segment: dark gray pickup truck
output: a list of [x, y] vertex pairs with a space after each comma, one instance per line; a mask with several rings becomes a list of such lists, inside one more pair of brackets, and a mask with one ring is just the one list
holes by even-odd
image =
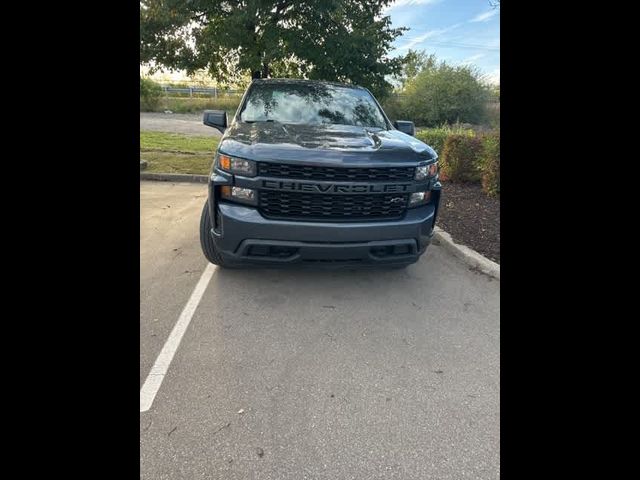
[[204, 123], [224, 133], [217, 150], [210, 175], [207, 201], [202, 212], [200, 234], [203, 253], [209, 261], [223, 267], [254, 265], [366, 266], [371, 265], [405, 266], [417, 261], [431, 241], [440, 201], [441, 185], [438, 179], [437, 153], [415, 137], [412, 122], [391, 122], [368, 89], [346, 84], [303, 80], [255, 79], [249, 86], [231, 123], [225, 111], [207, 110], [204, 114]]

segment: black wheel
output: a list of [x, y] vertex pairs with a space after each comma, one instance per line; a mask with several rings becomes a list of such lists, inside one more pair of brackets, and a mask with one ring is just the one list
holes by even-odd
[[211, 233], [212, 223], [208, 206], [208, 200], [204, 206], [201, 217], [200, 226], [200, 237], [201, 245], [204, 255], [207, 259], [210, 262], [221, 267], [226, 267], [228, 266], [225, 261], [215, 247]]

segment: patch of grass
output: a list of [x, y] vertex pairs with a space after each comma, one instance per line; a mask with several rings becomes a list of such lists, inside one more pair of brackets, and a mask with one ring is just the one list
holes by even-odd
[[159, 151], [177, 153], [206, 154], [213, 154], [220, 140], [216, 137], [204, 136], [197, 136], [151, 131], [140, 131], [140, 151]]
[[217, 137], [197, 136], [150, 131], [140, 131], [140, 158], [147, 161], [148, 165], [145, 171], [155, 173], [208, 174], [213, 160], [213, 156], [219, 141]]
[[184, 154], [168, 152], [153, 151], [151, 152], [141, 152], [140, 158], [147, 161], [148, 165], [144, 172], [161, 173], [201, 174], [205, 175], [209, 174], [213, 160], [213, 154], [204, 155], [200, 154]]

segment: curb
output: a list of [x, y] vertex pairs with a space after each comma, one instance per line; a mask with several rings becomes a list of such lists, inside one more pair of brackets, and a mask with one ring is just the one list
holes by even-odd
[[468, 247], [464, 245], [456, 244], [452, 239], [451, 235], [436, 226], [432, 243], [443, 246], [442, 247], [471, 267], [477, 269], [486, 274], [496, 279], [500, 280], [500, 265], [487, 258]]
[[140, 180], [162, 181], [167, 182], [179, 182], [202, 183], [207, 183], [209, 177], [206, 175], [184, 174], [172, 174], [141, 172], [140, 175]]

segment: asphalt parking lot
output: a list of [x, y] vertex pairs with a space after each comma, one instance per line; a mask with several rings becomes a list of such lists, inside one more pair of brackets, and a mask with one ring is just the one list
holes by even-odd
[[216, 137], [221, 137], [221, 133], [217, 129], [209, 127], [203, 124], [202, 119], [202, 113], [176, 114], [167, 114], [159, 112], [140, 112], [140, 130], [158, 131], [188, 135], [194, 135]]
[[[499, 281], [473, 271], [434, 244], [418, 263], [403, 270], [224, 270], [209, 267], [210, 281], [199, 282], [208, 264], [200, 249], [198, 231], [200, 214], [207, 195], [206, 185], [141, 182], [140, 389], [169, 343], [176, 348], [149, 407], [140, 413], [140, 478], [144, 479], [499, 479], [500, 385]], [[174, 327], [189, 305], [194, 308], [180, 341], [175, 345]], [[192, 294], [197, 284], [206, 286], [194, 306]]]

